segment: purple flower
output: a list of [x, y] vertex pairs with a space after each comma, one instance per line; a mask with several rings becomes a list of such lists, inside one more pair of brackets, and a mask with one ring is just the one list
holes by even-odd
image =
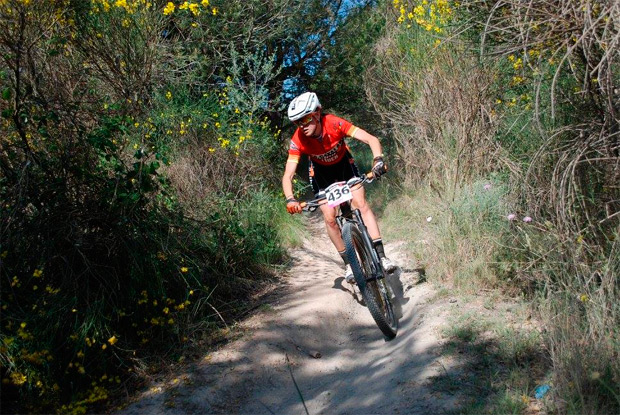
[[484, 190], [488, 190], [491, 189], [492, 186], [491, 183], [488, 183], [484, 185]]
[[532, 222], [532, 218], [528, 216], [527, 216], [523, 218], [523, 222], [530, 223], [528, 222]]
[[516, 215], [512, 213], [508, 215], [507, 214], [507, 219], [510, 221], [514, 221], [516, 219]]

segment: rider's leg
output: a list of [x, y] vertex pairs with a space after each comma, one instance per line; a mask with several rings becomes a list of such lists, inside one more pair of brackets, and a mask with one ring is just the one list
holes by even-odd
[[352, 192], [353, 196], [352, 203], [354, 208], [359, 209], [365, 224], [372, 239], [374, 240], [381, 239], [381, 236], [376, 218], [365, 198], [365, 191], [363, 187], [360, 187]]
[[320, 206], [324, 219], [328, 235], [333, 244], [339, 252], [343, 252], [345, 249], [344, 243], [341, 236], [340, 230], [336, 221], [336, 210], [324, 204]]
[[335, 209], [330, 207], [325, 204], [320, 206], [325, 222], [328, 235], [334, 246], [335, 246], [345, 265], [345, 273], [344, 277], [347, 282], [352, 283], [354, 282], [353, 274], [346, 255], [344, 242], [341, 236], [340, 230], [336, 221], [336, 213]]
[[365, 198], [365, 192], [363, 187], [361, 187], [353, 191], [353, 199], [352, 201], [353, 207], [359, 209], [365, 224], [371, 237], [374, 246], [385, 270], [388, 272], [392, 272], [397, 266], [389, 259], [385, 255], [383, 243], [376, 218]]

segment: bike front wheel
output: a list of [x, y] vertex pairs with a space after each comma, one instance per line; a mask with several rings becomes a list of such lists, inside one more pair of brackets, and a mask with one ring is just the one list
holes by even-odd
[[372, 255], [372, 248], [362, 235], [362, 232], [357, 225], [351, 222], [346, 222], [343, 227], [342, 234], [345, 245], [346, 253], [358, 286], [366, 304], [373, 318], [380, 329], [387, 338], [392, 340], [396, 335], [398, 326], [398, 322], [394, 312], [388, 287], [384, 278], [371, 278], [375, 275], [382, 274], [379, 263], [374, 263]]

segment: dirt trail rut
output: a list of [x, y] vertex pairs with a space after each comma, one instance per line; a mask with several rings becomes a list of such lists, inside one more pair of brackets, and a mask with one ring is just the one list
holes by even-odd
[[441, 413], [456, 408], [456, 396], [440, 395], [429, 388], [429, 380], [451, 370], [455, 363], [439, 355], [440, 341], [437, 328], [442, 322], [438, 316], [438, 305], [432, 302], [433, 291], [429, 284], [416, 284], [418, 275], [407, 270], [411, 265], [397, 243], [386, 244], [386, 252], [403, 267], [390, 277], [400, 297], [401, 313], [398, 336], [391, 341], [386, 341], [359, 297], [342, 278], [343, 267], [340, 259], [328, 240], [320, 220], [313, 216], [309, 224], [312, 237], [293, 253], [295, 260], [282, 294], [267, 307], [243, 323], [246, 335], [209, 354], [177, 376], [153, 385], [120, 413], [127, 414], [241, 413], [248, 414], [341, 414]]

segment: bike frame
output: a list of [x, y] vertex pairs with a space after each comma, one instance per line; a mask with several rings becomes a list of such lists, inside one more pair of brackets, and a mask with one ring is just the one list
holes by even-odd
[[[347, 255], [352, 266], [358, 288], [366, 303], [372, 317], [388, 340], [393, 339], [396, 335], [398, 327], [398, 320], [394, 314], [393, 306], [390, 299], [393, 295], [387, 283], [386, 275], [361, 214], [360, 209], [353, 209], [351, 197], [336, 206], [336, 220], [346, 248]], [[373, 181], [373, 175], [370, 173], [363, 177], [351, 179], [347, 182], [333, 183], [339, 185], [346, 183], [349, 187], [351, 192], [358, 190], [364, 183]], [[329, 196], [332, 201], [330, 194], [307, 202], [302, 202], [302, 209], [312, 211], [326, 203]], [[338, 195], [334, 198], [338, 199], [342, 196]]]
[[[372, 276], [367, 278], [366, 281], [371, 281], [384, 278], [385, 274], [383, 268], [380, 264], [380, 260], [371, 240], [370, 236], [359, 209], [353, 209], [351, 200], [342, 203], [336, 208], [340, 211], [335, 217], [341, 233], [346, 222], [351, 222], [360, 229], [365, 245], [371, 248], [370, 250], [372, 257], [373, 268]], [[359, 182], [351, 184], [351, 191], [357, 190], [366, 183], [372, 182], [371, 173], [361, 178]], [[321, 204], [317, 202], [325, 198], [319, 198], [312, 201], [305, 202], [307, 206], [317, 207]]]

